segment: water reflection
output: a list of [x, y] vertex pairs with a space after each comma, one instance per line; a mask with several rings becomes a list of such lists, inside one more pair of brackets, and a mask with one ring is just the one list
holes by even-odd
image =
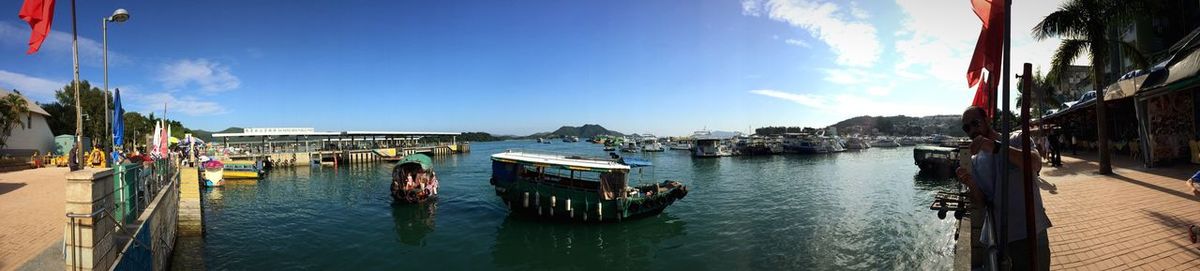
[[424, 238], [434, 231], [437, 208], [437, 201], [435, 200], [419, 204], [392, 204], [392, 214], [397, 240], [406, 245], [422, 247], [426, 245]]
[[667, 252], [662, 248], [670, 246], [663, 241], [686, 235], [686, 223], [672, 216], [668, 212], [654, 217], [614, 224], [549, 223], [545, 221], [533, 221], [510, 216], [499, 226], [496, 240], [492, 248], [493, 264], [501, 269], [530, 269], [534, 270], [581, 269], [611, 269], [615, 270], [636, 269], [646, 269], [654, 265], [654, 260], [664, 257], [656, 254]]

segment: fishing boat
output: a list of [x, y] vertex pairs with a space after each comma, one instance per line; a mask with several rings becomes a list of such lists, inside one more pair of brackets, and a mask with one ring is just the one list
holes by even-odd
[[224, 185], [224, 164], [217, 160], [209, 160], [201, 163], [202, 171], [201, 176], [203, 180], [203, 185], [207, 187], [218, 187]]
[[260, 162], [244, 161], [230, 161], [224, 163], [223, 176], [226, 179], [259, 179], [265, 175]]
[[635, 169], [640, 178], [645, 169], [653, 165], [647, 160], [628, 158], [612, 159], [584, 157], [566, 154], [538, 153], [514, 150], [508, 150], [491, 156], [493, 162], [491, 183], [496, 193], [513, 213], [553, 219], [588, 222], [618, 222], [629, 219], [649, 216], [660, 213], [667, 207], [688, 194], [687, 188], [681, 182], [668, 180], [659, 183], [630, 184], [628, 179]]
[[390, 194], [395, 202], [408, 203], [420, 203], [437, 197], [439, 185], [436, 174], [432, 167], [432, 161], [430, 157], [420, 153], [407, 156], [393, 167]]
[[924, 174], [940, 176], [952, 176], [959, 165], [959, 154], [958, 149], [945, 147], [933, 146], [918, 146], [914, 148], [914, 164], [920, 168], [920, 174]]

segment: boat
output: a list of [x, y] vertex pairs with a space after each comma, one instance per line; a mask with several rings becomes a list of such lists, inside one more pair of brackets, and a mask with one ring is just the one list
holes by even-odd
[[230, 161], [224, 163], [223, 176], [226, 179], [258, 179], [266, 175], [262, 168], [261, 162], [241, 161]]
[[784, 133], [784, 146], [785, 152], [805, 154], [814, 154], [827, 153], [833, 148], [826, 146], [827, 142], [816, 136], [805, 133]]
[[765, 138], [754, 135], [747, 137], [739, 137], [736, 144], [737, 155], [767, 155], [776, 154], [782, 152], [782, 146], [775, 147]]
[[825, 149], [827, 153], [843, 152], [846, 150], [844, 146], [844, 142], [840, 138], [832, 137], [821, 137], [821, 147]]
[[855, 137], [851, 137], [846, 140], [846, 149], [858, 149], [858, 150], [871, 148], [870, 143], [865, 140], [861, 138]]
[[224, 164], [217, 160], [209, 160], [201, 163], [203, 170], [201, 174], [202, 175], [203, 185], [207, 187], [218, 187], [224, 185]]
[[901, 145], [896, 140], [886, 137], [879, 137], [874, 141], [870, 143], [872, 147], [900, 147]]
[[731, 154], [726, 144], [723, 143], [721, 139], [712, 137], [704, 137], [702, 138], [696, 138], [693, 154], [694, 157], [717, 157], [728, 156]]
[[537, 138], [537, 143], [546, 143], [547, 141], [546, 139], [542, 138]]
[[647, 135], [642, 138], [643, 145], [642, 146], [642, 151], [647, 152], [661, 152], [666, 151], [662, 144], [658, 140], [658, 138], [652, 135]]
[[439, 183], [435, 172], [432, 167], [432, 161], [430, 157], [420, 153], [408, 155], [393, 167], [390, 194], [395, 202], [406, 203], [420, 203], [437, 197]]
[[575, 136], [563, 136], [562, 141], [562, 142], [569, 143], [579, 142], [579, 138]]
[[490, 182], [494, 187], [495, 192], [514, 214], [551, 219], [585, 222], [616, 222], [658, 214], [676, 201], [685, 197], [689, 190], [679, 181], [666, 180], [662, 182], [637, 185], [629, 183], [630, 175], [634, 168], [641, 177], [644, 168], [653, 166], [647, 160], [628, 158], [615, 159], [584, 157], [576, 155], [547, 153], [537, 153], [515, 150], [508, 150], [491, 156], [493, 173]]
[[959, 165], [959, 150], [955, 148], [942, 147], [936, 146], [918, 146], [914, 148], [914, 164], [920, 168], [919, 174], [925, 174], [939, 176], [952, 176]]
[[669, 144], [669, 148], [673, 150], [691, 150], [693, 146], [690, 142], [691, 141], [681, 140], [677, 140], [679, 141], [674, 141]]
[[898, 143], [902, 146], [915, 146], [918, 142], [917, 138], [911, 137], [901, 137], [898, 141]]
[[603, 147], [603, 151], [615, 151], [618, 149], [614, 146], [607, 146], [607, 145]]
[[638, 146], [636, 141], [632, 141], [625, 142], [622, 146], [620, 150], [622, 152], [635, 153], [639, 151], [640, 149]]

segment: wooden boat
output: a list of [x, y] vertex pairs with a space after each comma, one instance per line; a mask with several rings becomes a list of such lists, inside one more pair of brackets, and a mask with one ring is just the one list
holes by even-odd
[[224, 165], [219, 161], [215, 160], [211, 160], [200, 164], [203, 170], [201, 174], [203, 185], [207, 187], [218, 187], [224, 185], [224, 176], [223, 178]]
[[918, 146], [914, 148], [914, 164], [920, 168], [919, 174], [926, 174], [938, 176], [952, 176], [959, 165], [959, 153], [958, 149], [952, 148], [933, 146]]
[[588, 222], [615, 222], [658, 214], [671, 204], [687, 195], [687, 188], [679, 182], [669, 180], [658, 183], [629, 186], [628, 176], [633, 168], [638, 168], [639, 176], [643, 167], [652, 166], [647, 160], [630, 158], [612, 159], [583, 157], [574, 155], [538, 153], [510, 150], [505, 152], [492, 155], [493, 171], [491, 182], [497, 194], [513, 213], [553, 219]]
[[232, 161], [224, 163], [223, 176], [226, 179], [257, 179], [265, 176], [261, 164], [257, 162], [243, 161]]
[[407, 156], [394, 167], [392, 173], [392, 180], [390, 194], [395, 202], [408, 203], [420, 203], [437, 197], [439, 185], [436, 174], [432, 168], [432, 161], [429, 156], [422, 154], [413, 154]]

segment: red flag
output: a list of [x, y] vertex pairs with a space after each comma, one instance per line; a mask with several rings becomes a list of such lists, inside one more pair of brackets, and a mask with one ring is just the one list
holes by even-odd
[[54, 0], [25, 0], [19, 13], [19, 18], [29, 23], [32, 29], [32, 33], [30, 38], [28, 54], [32, 54], [36, 52], [40, 49], [42, 43], [51, 31], [51, 27], [55, 5]]
[[[991, 85], [995, 84], [999, 78], [1001, 60], [1003, 48], [1006, 15], [1004, 11], [1008, 0], [970, 0], [974, 12], [980, 19], [983, 25], [979, 35], [974, 53], [968, 68], [967, 75], [968, 88], [979, 85], [971, 105], [986, 108], [990, 117], [993, 110], [990, 105], [988, 92], [994, 89]], [[988, 71], [988, 80], [982, 84], [984, 68]]]

